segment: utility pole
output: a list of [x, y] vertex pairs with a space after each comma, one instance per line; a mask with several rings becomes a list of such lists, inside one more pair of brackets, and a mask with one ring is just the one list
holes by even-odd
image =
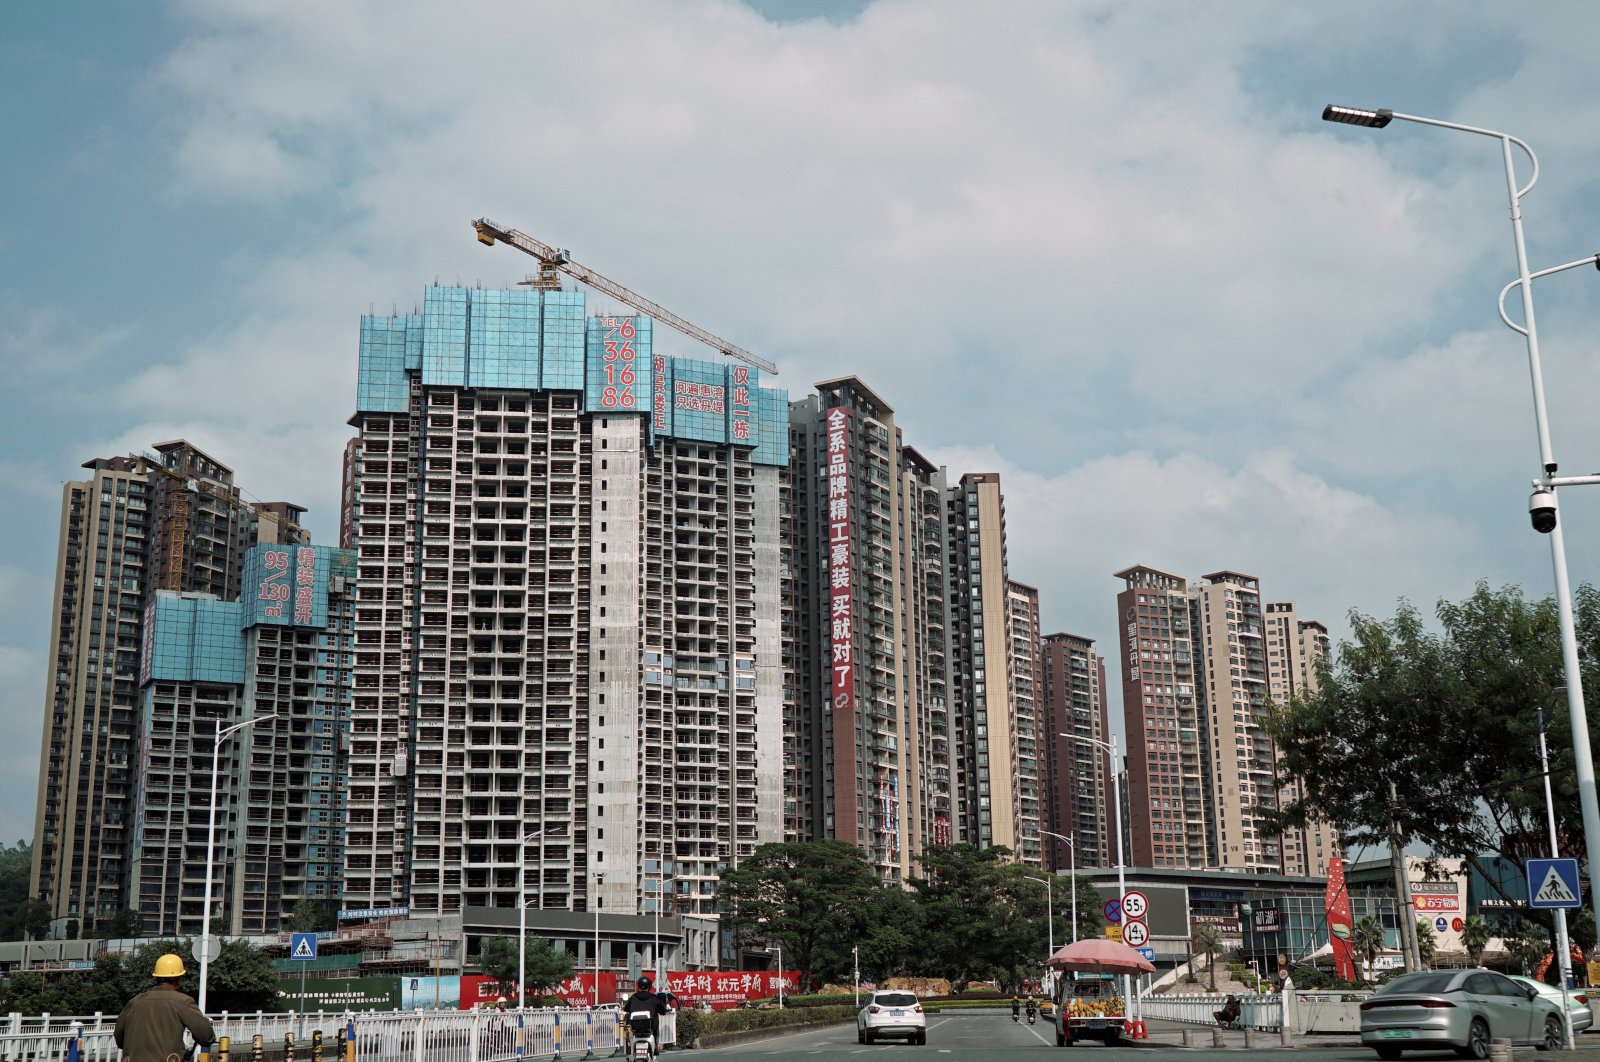
[[1406, 972], [1416, 972], [1421, 970], [1421, 959], [1414, 908], [1411, 898], [1403, 851], [1403, 842], [1399, 821], [1399, 804], [1396, 784], [1391, 780], [1389, 784], [1390, 844], [1391, 862], [1395, 880], [1398, 925]]

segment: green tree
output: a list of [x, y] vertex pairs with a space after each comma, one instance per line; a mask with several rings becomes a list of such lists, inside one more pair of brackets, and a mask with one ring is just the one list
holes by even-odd
[[310, 897], [302, 897], [296, 904], [292, 911], [283, 921], [283, 929], [295, 932], [320, 932], [331, 931], [337, 928], [337, 918], [338, 902], [331, 900], [321, 900]]
[[1006, 976], [1017, 968], [1025, 944], [1016, 925], [1018, 904], [1023, 903], [1021, 886], [1026, 884], [1040, 906], [1042, 924], [1043, 892], [1037, 885], [1009, 881], [1023, 869], [1010, 862], [1010, 850], [1001, 845], [979, 850], [965, 844], [953, 846], [934, 846], [923, 851], [921, 876], [913, 876], [909, 882], [920, 911], [922, 935], [919, 943], [934, 968], [960, 986], [972, 981]]
[[565, 951], [554, 948], [548, 939], [531, 937], [527, 940], [525, 953], [527, 994], [555, 986], [572, 975], [575, 969], [572, 955]]
[[[1545, 708], [1551, 728], [1566, 730], [1566, 703], [1554, 693], [1563, 680], [1555, 606], [1551, 600], [1527, 601], [1516, 586], [1493, 590], [1481, 582], [1467, 600], [1437, 604], [1438, 632], [1430, 631], [1415, 608], [1403, 601], [1391, 620], [1351, 614], [1352, 635], [1324, 665], [1320, 684], [1305, 697], [1274, 706], [1270, 727], [1279, 747], [1282, 778], [1295, 778], [1301, 794], [1272, 816], [1279, 826], [1302, 826], [1316, 816], [1339, 824], [1349, 843], [1387, 845], [1392, 817], [1405, 843], [1420, 841], [1439, 855], [1464, 859], [1497, 888], [1500, 876], [1484, 865], [1484, 854], [1499, 854], [1519, 864], [1548, 850], [1541, 771], [1536, 751], [1537, 711]], [[1551, 776], [1562, 848], [1581, 848], [1581, 813], [1571, 753], [1558, 741], [1551, 748]], [[1585, 586], [1574, 595], [1581, 648], [1589, 683], [1600, 680], [1600, 596]], [[1529, 916], [1549, 928], [1550, 915], [1533, 911]], [[1391, 784], [1405, 797], [1391, 804]]]
[[1209, 976], [1209, 990], [1216, 992], [1215, 965], [1214, 957], [1224, 946], [1224, 936], [1221, 928], [1212, 922], [1202, 922], [1193, 928], [1192, 938], [1194, 950], [1206, 954]]
[[1355, 951], [1362, 956], [1364, 979], [1369, 982], [1374, 980], [1373, 968], [1377, 955], [1386, 945], [1385, 931], [1381, 923], [1374, 915], [1364, 915], [1354, 925], [1350, 942]]
[[1468, 955], [1470, 963], [1474, 966], [1481, 966], [1484, 953], [1492, 936], [1491, 927], [1480, 915], [1468, 915], [1460, 934], [1462, 944]]
[[516, 941], [506, 937], [495, 936], [482, 938], [479, 953], [479, 961], [485, 972], [497, 982], [500, 993], [509, 997], [513, 995], [518, 981], [519, 965], [519, 955]]
[[[20, 840], [13, 848], [0, 844], [0, 940], [14, 941], [24, 939], [28, 931], [26, 906], [30, 901], [29, 891], [31, 868], [31, 845]], [[42, 932], [32, 935], [43, 936]]]
[[[1104, 899], [1088, 878], [1078, 876], [1075, 880], [1077, 923], [1076, 938], [1080, 940], [1102, 936], [1104, 923], [1103, 916]], [[1065, 898], [1058, 897], [1055, 902], [1058, 918], [1064, 913], [1070, 922], [1072, 915], [1072, 897], [1069, 893]], [[1058, 933], [1057, 946], [1071, 941], [1074, 937], [1069, 928], [1064, 937]]]
[[1436, 952], [1436, 941], [1432, 921], [1425, 919], [1418, 919], [1416, 928], [1419, 957], [1424, 968], [1431, 968]]
[[143, 935], [142, 919], [137, 910], [130, 908], [123, 908], [114, 915], [96, 924], [95, 933], [114, 939], [132, 939]]
[[737, 942], [749, 946], [771, 943], [782, 946], [786, 968], [805, 975], [813, 971], [815, 959], [825, 952], [847, 951], [864, 927], [870, 899], [881, 889], [860, 848], [833, 838], [820, 841], [764, 844], [735, 868], [725, 869], [719, 887], [719, 898]]

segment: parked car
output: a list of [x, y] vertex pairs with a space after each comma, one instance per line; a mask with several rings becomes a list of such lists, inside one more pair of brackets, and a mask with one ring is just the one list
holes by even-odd
[[1433, 1050], [1453, 1046], [1463, 1058], [1486, 1058], [1491, 1038], [1509, 1038], [1514, 1045], [1534, 1045], [1541, 1049], [1560, 1049], [1565, 1038], [1559, 1005], [1550, 1003], [1534, 989], [1485, 968], [1412, 973], [1393, 979], [1360, 1005], [1360, 1034], [1363, 1045], [1373, 1048], [1381, 1060], [1397, 1060], [1405, 1050]]
[[[1594, 1015], [1589, 1003], [1589, 995], [1582, 989], [1569, 989], [1566, 997], [1574, 1034], [1580, 1034], [1593, 1026]], [[1529, 978], [1516, 975], [1509, 975], [1513, 981], [1533, 987], [1546, 999], [1559, 1008], [1562, 1000], [1562, 993], [1560, 988]]]
[[881, 1037], [902, 1037], [918, 1044], [926, 1044], [926, 1015], [914, 993], [902, 990], [874, 991], [858, 1013], [858, 1043], [871, 1044]]

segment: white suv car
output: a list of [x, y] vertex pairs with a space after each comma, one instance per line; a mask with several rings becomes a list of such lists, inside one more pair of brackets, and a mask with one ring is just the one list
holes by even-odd
[[872, 1044], [880, 1037], [903, 1037], [914, 1043], [926, 1044], [926, 1015], [914, 993], [903, 990], [874, 991], [867, 1002], [858, 1013], [858, 1043]]

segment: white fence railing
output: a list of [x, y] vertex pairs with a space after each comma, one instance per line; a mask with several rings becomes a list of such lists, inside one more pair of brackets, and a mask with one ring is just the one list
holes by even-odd
[[[622, 1052], [615, 1006], [592, 1010], [436, 1011], [223, 1014], [212, 1021], [217, 1036], [229, 1038], [229, 1062], [253, 1062], [253, 1040], [259, 1035], [264, 1059], [280, 1062], [288, 1057], [287, 1045], [292, 1042], [295, 1062], [512, 1062], [524, 1058], [603, 1058]], [[0, 1021], [0, 1062], [121, 1062], [113, 1037], [116, 1016], [99, 1014], [83, 1018], [11, 1015]], [[661, 1016], [662, 1044], [675, 1042], [676, 1014]], [[313, 1041], [317, 1032], [322, 1033], [320, 1061], [313, 1056]], [[340, 1043], [354, 1043], [353, 1056], [339, 1057]]]
[[[1139, 1008], [1143, 1019], [1155, 1018], [1199, 1025], [1216, 1025], [1216, 1013], [1223, 1008], [1227, 997], [1217, 995], [1151, 995], [1140, 998]], [[1242, 1008], [1235, 1024], [1241, 1027], [1275, 1031], [1281, 1028], [1283, 1020], [1283, 1001], [1280, 995], [1249, 995], [1238, 996]]]

